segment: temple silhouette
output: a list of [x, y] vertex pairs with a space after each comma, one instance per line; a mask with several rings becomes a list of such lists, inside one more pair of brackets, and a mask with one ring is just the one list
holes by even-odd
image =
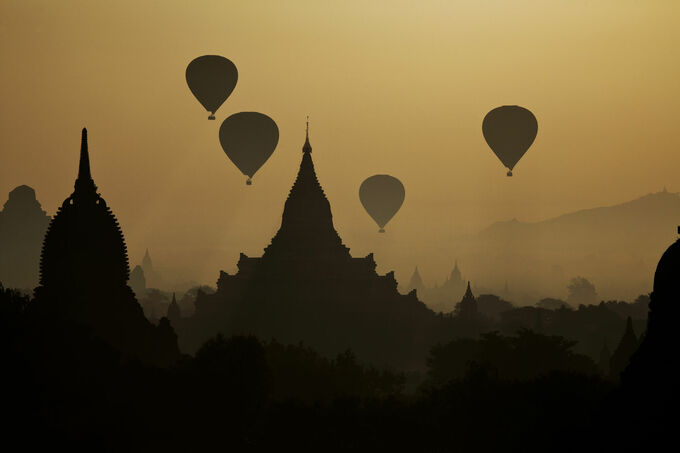
[[156, 327], [148, 321], [128, 284], [129, 270], [127, 251], [122, 231], [113, 213], [99, 193], [91, 175], [86, 129], [83, 128], [78, 175], [73, 193], [65, 199], [52, 220], [44, 237], [40, 265], [40, 286], [35, 290], [37, 307], [41, 313], [53, 319], [60, 319], [86, 326], [99, 338], [111, 345], [125, 357], [159, 365], [164, 365], [174, 362], [178, 356], [176, 336], [167, 319]]
[[622, 384], [618, 392], [614, 394], [602, 412], [602, 419], [610, 420], [605, 424], [604, 432], [626, 432], [625, 436], [600, 436], [599, 443], [594, 443], [590, 451], [663, 451], [676, 442], [675, 428], [680, 397], [676, 358], [680, 340], [677, 330], [680, 296], [680, 239], [676, 239], [661, 256], [654, 275], [653, 291], [650, 296], [646, 330], [637, 340], [629, 317], [626, 322], [626, 327], [618, 347], [611, 357], [610, 376]]
[[198, 293], [195, 315], [180, 328], [180, 339], [183, 346], [192, 351], [208, 336], [220, 331], [226, 334], [246, 333], [292, 343], [302, 341], [325, 353], [334, 354], [350, 348], [363, 359], [382, 365], [416, 366], [441, 330], [442, 322], [418, 299], [415, 291], [405, 295], [399, 294], [393, 271], [383, 275], [377, 274], [373, 253], [363, 257], [352, 257], [334, 227], [330, 204], [318, 180], [312, 158], [312, 150], [307, 129], [299, 171], [285, 203], [280, 227], [261, 257], [240, 255], [237, 274], [231, 275], [222, 271], [217, 282], [217, 292], [211, 295]]
[[[632, 355], [629, 364], [621, 374], [621, 379], [626, 388], [633, 390], [640, 397], [638, 402], [647, 410], [657, 410], [659, 405], [665, 405], [669, 409], [680, 402], [680, 394], [677, 390], [678, 374], [676, 363], [674, 359], [680, 346], [680, 336], [677, 331], [677, 322], [680, 310], [680, 237], [663, 253], [658, 263], [654, 277], [653, 290], [650, 297], [647, 328], [636, 351]], [[627, 331], [631, 328], [627, 325]]]
[[40, 254], [43, 237], [51, 219], [42, 208], [36, 197], [34, 189], [25, 185], [21, 185], [12, 190], [0, 214], [0, 281], [5, 287], [19, 288], [27, 292], [38, 284]]
[[148, 248], [146, 248], [144, 256], [141, 263], [140, 270], [142, 270], [145, 278], [145, 283], [146, 287], [153, 288], [159, 288], [163, 285], [164, 281], [155, 268], [151, 257]]
[[426, 290], [425, 286], [417, 266], [416, 266], [407, 286], [407, 292], [416, 291], [416, 294], [422, 298], [423, 294]]
[[609, 363], [609, 373], [613, 379], [618, 380], [620, 375], [627, 366], [632, 356], [639, 347], [639, 341], [634, 331], [631, 317], [629, 316], [626, 321], [626, 325], [625, 330], [618, 345], [612, 354]]
[[470, 286], [470, 282], [468, 282], [465, 294], [459, 303], [455, 307], [454, 313], [460, 317], [465, 320], [474, 320], [478, 315], [478, 310], [477, 303], [476, 299], [473, 294]]
[[466, 282], [463, 278], [456, 259], [454, 267], [441, 286], [436, 284], [429, 288], [425, 286], [417, 266], [416, 267], [407, 287], [407, 291], [416, 290], [419, 299], [426, 303], [430, 308], [436, 312], [440, 312], [447, 313], [453, 311], [457, 302], [466, 293]]

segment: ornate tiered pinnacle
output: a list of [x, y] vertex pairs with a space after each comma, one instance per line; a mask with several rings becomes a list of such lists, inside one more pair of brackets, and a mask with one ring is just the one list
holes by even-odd
[[302, 149], [303, 154], [308, 154], [312, 152], [312, 148], [311, 145], [309, 141], [309, 123], [307, 120], [306, 127], [306, 139]]
[[474, 295], [472, 293], [470, 283], [468, 280], [467, 287], [467, 288], [463, 298], [464, 302], [465, 300], [470, 301], [474, 301], [475, 299]]
[[264, 258], [281, 253], [282, 257], [291, 254], [300, 255], [301, 253], [305, 255], [315, 254], [319, 256], [342, 256], [349, 259], [349, 251], [343, 244], [333, 225], [332, 215], [330, 205], [318, 180], [311, 155], [312, 149], [309, 139], [309, 131], [307, 127], [306, 139], [302, 149], [303, 155], [298, 174], [285, 203], [281, 226], [271, 243], [265, 250]]
[[74, 192], [69, 199], [80, 201], [92, 201], [100, 198], [96, 192], [97, 188], [91, 176], [87, 136], [87, 129], [83, 127], [82, 131], [80, 156], [78, 176], [75, 182], [74, 188]]

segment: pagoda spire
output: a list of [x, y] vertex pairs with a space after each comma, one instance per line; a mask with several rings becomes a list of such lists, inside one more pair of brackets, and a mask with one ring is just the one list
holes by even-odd
[[463, 318], [470, 319], [477, 317], [477, 303], [475, 298], [471, 290], [470, 282], [468, 281], [466, 292], [460, 302], [456, 306], [454, 312], [459, 316]]
[[81, 142], [80, 159], [79, 166], [78, 179], [92, 179], [91, 176], [88, 147], [87, 138], [87, 128], [82, 128]]
[[415, 289], [421, 296], [425, 289], [423, 281], [419, 272], [418, 266], [416, 266], [409, 283], [408, 290], [411, 291]]
[[142, 268], [146, 275], [148, 272], [147, 278], [152, 272], [153, 264], [149, 252], [148, 248], [146, 248], [145, 254], [142, 260]]
[[181, 311], [178, 304], [176, 300], [175, 292], [173, 292], [172, 300], [168, 307], [167, 314], [166, 316], [174, 327], [177, 327], [179, 321], [181, 317]]
[[96, 194], [96, 190], [97, 188], [91, 176], [90, 163], [87, 136], [87, 128], [82, 129], [81, 141], [80, 158], [79, 163], [78, 176], [75, 182], [75, 190], [74, 195]]
[[310, 143], [309, 140], [309, 116], [307, 116], [306, 127], [306, 139], [302, 149], [303, 154], [308, 154], [312, 152], [312, 148]]
[[470, 281], [468, 281], [467, 286], [466, 293], [465, 291], [464, 299], [474, 299], [474, 295], [473, 295], [471, 290]]
[[454, 267], [450, 274], [448, 278], [450, 280], [458, 281], [462, 280], [460, 271], [458, 265], [457, 260], [455, 260]]

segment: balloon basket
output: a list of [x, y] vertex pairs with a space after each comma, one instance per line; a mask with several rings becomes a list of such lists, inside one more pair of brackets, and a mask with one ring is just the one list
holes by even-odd
[[252, 186], [252, 179], [250, 178], [248, 178], [246, 182], [246, 185], [250, 186], [251, 184]]
[[507, 174], [508, 177], [514, 176], [513, 175], [512, 171], [508, 171]]
[[212, 113], [208, 118], [208, 120], [214, 120], [216, 119], [214, 115]]
[[385, 233], [385, 230], [382, 228], [380, 228], [379, 231], [379, 233]]

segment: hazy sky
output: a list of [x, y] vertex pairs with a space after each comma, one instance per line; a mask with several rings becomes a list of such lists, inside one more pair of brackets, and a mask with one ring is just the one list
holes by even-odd
[[[380, 272], [395, 268], [398, 277], [407, 278], [416, 263], [431, 280], [443, 278], [456, 256], [451, 237], [503, 219], [539, 220], [577, 209], [618, 203], [664, 187], [680, 192], [680, 136], [677, 132], [680, 91], [680, 3], [676, 1], [600, 0], [340, 1], [144, 1], [0, 0], [0, 204], [13, 187], [25, 183], [35, 188], [44, 209], [51, 215], [73, 189], [82, 126], [88, 127], [93, 178], [123, 227], [132, 264], [139, 263], [147, 246], [157, 264], [171, 274], [214, 284], [220, 268], [233, 272], [239, 251], [259, 256], [279, 226], [283, 203], [299, 166], [306, 114], [310, 114], [313, 155], [318, 175], [332, 206], [336, 228], [356, 257], [375, 250]], [[249, 186], [219, 146], [218, 131], [222, 119], [238, 111], [259, 111], [272, 117], [280, 127], [280, 145]], [[490, 108], [513, 103], [530, 108], [539, 121], [538, 137], [510, 179], [481, 136], [481, 121]], [[212, 122], [186, 86], [184, 72], [189, 60], [204, 54], [222, 54], [238, 66], [240, 81]], [[378, 172], [397, 176], [406, 186], [406, 202], [381, 236], [357, 198], [361, 181]]]

